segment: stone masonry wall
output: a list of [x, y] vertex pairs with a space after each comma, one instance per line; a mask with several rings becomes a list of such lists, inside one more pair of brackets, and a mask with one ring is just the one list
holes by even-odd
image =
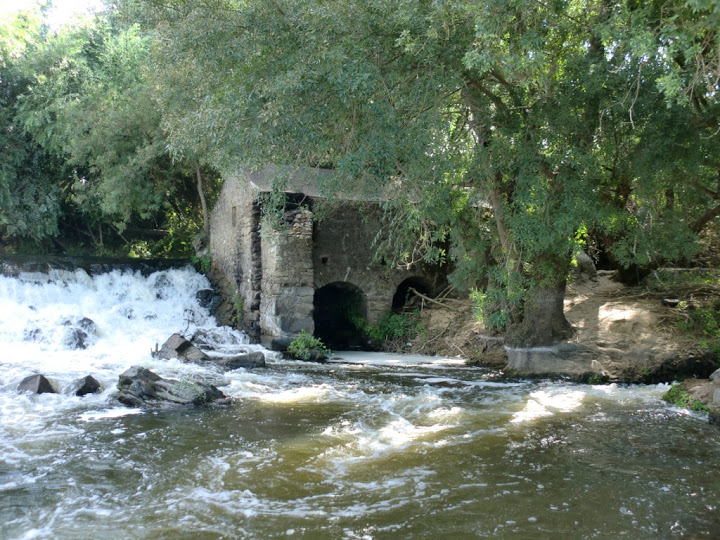
[[365, 296], [367, 308], [367, 322], [374, 324], [391, 309], [393, 297], [400, 283], [410, 277], [422, 277], [434, 290], [444, 278], [436, 269], [429, 269], [419, 266], [412, 269], [404, 269], [390, 268], [380, 262], [372, 262], [375, 254], [374, 240], [380, 230], [382, 221], [382, 211], [377, 204], [367, 203], [347, 203], [334, 210], [331, 216], [316, 224], [314, 237], [313, 258], [315, 273], [314, 284], [316, 289], [332, 283], [343, 282], [350, 283], [361, 289]]
[[210, 251], [212, 262], [211, 279], [226, 305], [224, 311], [229, 313], [239, 303], [242, 307], [241, 321], [220, 320], [225, 324], [239, 323], [252, 339], [256, 340], [260, 337], [259, 316], [260, 294], [259, 286], [262, 275], [260, 265], [259, 222], [259, 210], [254, 201], [256, 195], [236, 181], [229, 180], [224, 183], [219, 199], [210, 216]]
[[264, 230], [262, 234], [262, 267], [263, 271], [262, 290], [262, 299], [260, 311], [260, 324], [263, 344], [271, 348], [273, 340], [291, 338], [302, 330], [314, 333], [313, 312], [313, 299], [314, 295], [313, 276], [312, 243], [313, 217], [308, 209], [300, 209], [286, 215], [287, 230]]
[[[419, 266], [412, 269], [388, 268], [383, 262], [373, 262], [375, 248], [373, 243], [382, 223], [382, 211], [377, 203], [344, 202], [321, 221], [313, 223], [313, 213], [306, 207], [297, 207], [285, 213], [286, 228], [280, 230], [262, 229], [261, 214], [257, 200], [260, 190], [245, 178], [239, 180], [229, 179], [225, 182], [218, 201], [210, 216], [210, 253], [212, 261], [211, 279], [226, 305], [217, 316], [223, 324], [239, 325], [255, 341], [260, 341], [272, 348], [282, 347], [302, 330], [314, 332], [313, 303], [316, 290], [333, 283], [351, 284], [363, 292], [367, 322], [374, 324], [391, 309], [394, 294], [405, 278], [417, 278], [428, 284], [428, 290], [440, 290], [446, 277], [442, 269]], [[223, 318], [223, 314], [237, 313], [237, 307], [241, 307], [240, 319]]]

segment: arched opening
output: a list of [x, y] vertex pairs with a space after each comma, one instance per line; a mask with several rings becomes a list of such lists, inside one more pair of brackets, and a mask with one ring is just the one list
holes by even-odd
[[392, 306], [393, 312], [401, 312], [407, 307], [413, 307], [418, 302], [419, 298], [414, 291], [426, 296], [431, 296], [431, 288], [423, 278], [417, 277], [411, 277], [406, 279], [399, 284], [393, 297]]
[[365, 296], [361, 289], [347, 282], [335, 282], [316, 290], [314, 297], [314, 314], [315, 336], [321, 339], [326, 345], [332, 349], [344, 350], [362, 347], [362, 334], [356, 324], [358, 319], [365, 319], [367, 310]]

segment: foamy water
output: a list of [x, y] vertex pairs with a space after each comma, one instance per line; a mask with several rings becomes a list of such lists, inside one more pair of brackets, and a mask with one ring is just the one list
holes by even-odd
[[[504, 380], [485, 370], [464, 368], [461, 359], [338, 352], [327, 365], [286, 361], [267, 351], [268, 368], [225, 372], [211, 366], [154, 359], [149, 352], [176, 331], [188, 337], [202, 330], [214, 356], [261, 349], [235, 330], [220, 327], [196, 299], [196, 292], [209, 286], [206, 279], [189, 268], [147, 275], [116, 272], [90, 277], [82, 271], [0, 278], [0, 525], [0, 538], [396, 538], [497, 536], [507, 538], [667, 538], [678, 536], [712, 537], [720, 528], [720, 434], [708, 430], [703, 419], [667, 406], [660, 399], [667, 386], [589, 386], [544, 381]], [[142, 365], [165, 377], [194, 377], [212, 382], [234, 400], [228, 406], [127, 409], [112, 399], [119, 374], [132, 365]], [[35, 372], [48, 376], [60, 393], [37, 395], [18, 394], [19, 381]], [[78, 398], [71, 393], [76, 379], [92, 374], [103, 386], [102, 393]], [[89, 327], [86, 318], [94, 323], [79, 349], [76, 329]]]

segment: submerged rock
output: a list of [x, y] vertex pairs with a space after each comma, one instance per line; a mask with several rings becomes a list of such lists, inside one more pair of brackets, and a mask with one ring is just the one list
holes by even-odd
[[562, 343], [554, 346], [529, 348], [517, 348], [505, 347], [508, 360], [507, 368], [508, 372], [521, 376], [533, 376], [537, 377], [552, 376], [561, 376], [581, 381], [585, 380], [594, 375], [607, 376], [602, 366], [596, 359], [596, 353], [588, 347], [578, 344]]
[[227, 370], [233, 370], [241, 368], [250, 369], [267, 366], [266, 365], [264, 353], [257, 351], [230, 357], [218, 358], [212, 358], [213, 363]]
[[193, 344], [205, 351], [225, 350], [228, 348], [232, 348], [236, 350], [242, 349], [248, 342], [244, 336], [233, 332], [231, 328], [227, 327], [218, 327], [207, 329], [198, 329], [192, 336], [190, 340]]
[[196, 298], [200, 306], [209, 310], [213, 309], [217, 303], [219, 298], [212, 289], [202, 289], [196, 292]]
[[[222, 357], [211, 357], [180, 334], [173, 334], [158, 351], [152, 353], [155, 356], [162, 359], [178, 358], [182, 361], [201, 364], [212, 363], [226, 370], [233, 370], [241, 368], [249, 369], [266, 366], [264, 354], [260, 351], [246, 352], [234, 356]], [[214, 340], [210, 332], [198, 332], [192, 339], [197, 339], [200, 344], [210, 347]]]
[[157, 358], [168, 359], [178, 358], [184, 361], [191, 362], [202, 362], [207, 361], [211, 358], [205, 353], [180, 334], [173, 334], [162, 346], [160, 350], [156, 353]]
[[101, 385], [95, 378], [90, 375], [76, 381], [73, 387], [73, 394], [81, 397], [90, 394], [99, 393], [101, 390]]
[[189, 380], [181, 381], [170, 379], [164, 379], [148, 369], [138, 366], [133, 366], [119, 376], [117, 399], [126, 406], [137, 407], [152, 403], [163, 403], [203, 405], [226, 397], [216, 386], [201, 382]]
[[695, 412], [708, 414], [709, 424], [720, 425], [720, 380], [700, 379], [688, 379], [674, 386], [663, 396], [664, 400], [679, 407], [686, 408]]
[[26, 377], [22, 380], [18, 386], [17, 390], [20, 392], [28, 392], [34, 394], [53, 393], [57, 393], [48, 379], [43, 375], [37, 374]]
[[91, 338], [95, 333], [97, 328], [95, 322], [85, 316], [79, 319], [66, 319], [60, 324], [67, 327], [63, 343], [67, 348], [74, 349], [86, 349], [90, 344]]

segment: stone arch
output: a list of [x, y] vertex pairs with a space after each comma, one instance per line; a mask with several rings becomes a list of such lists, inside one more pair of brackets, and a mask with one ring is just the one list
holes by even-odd
[[397, 287], [392, 302], [392, 311], [397, 312], [402, 311], [405, 306], [411, 302], [416, 296], [412, 289], [426, 296], [432, 296], [433, 288], [428, 280], [419, 276], [405, 278]]
[[365, 320], [367, 316], [367, 301], [365, 293], [357, 286], [347, 282], [333, 282], [315, 290], [313, 303], [315, 335], [331, 348], [341, 350], [362, 347], [362, 331], [354, 324], [357, 319]]

